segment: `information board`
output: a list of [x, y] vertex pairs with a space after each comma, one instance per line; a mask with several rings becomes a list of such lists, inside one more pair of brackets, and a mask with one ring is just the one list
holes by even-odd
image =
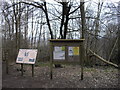
[[17, 58], [16, 63], [20, 63], [31, 64], [35, 64], [37, 53], [37, 49], [19, 49], [18, 57]]

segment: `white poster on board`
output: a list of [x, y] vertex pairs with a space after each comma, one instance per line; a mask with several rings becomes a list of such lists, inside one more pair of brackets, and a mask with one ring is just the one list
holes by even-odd
[[22, 63], [31, 64], [35, 64], [37, 53], [37, 49], [19, 49], [18, 57], [17, 58], [16, 63]]
[[69, 47], [68, 50], [69, 53], [68, 54], [69, 56], [73, 56], [73, 47]]
[[65, 50], [63, 48], [65, 47], [54, 47], [53, 58], [53, 59], [57, 59], [64, 60], [65, 58]]

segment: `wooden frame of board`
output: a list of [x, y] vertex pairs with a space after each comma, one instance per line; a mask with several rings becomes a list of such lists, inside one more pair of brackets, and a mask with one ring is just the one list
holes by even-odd
[[[58, 64], [73, 63], [78, 63], [78, 62], [69, 62], [68, 59], [68, 47], [72, 47], [70, 46], [75, 47], [79, 47], [79, 54], [80, 52], [79, 56], [79, 64], [81, 65], [81, 80], [83, 80], [83, 41], [86, 39], [51, 39], [49, 40], [50, 44], [50, 77], [52, 80], [53, 76], [53, 64]], [[55, 47], [56, 46], [65, 46], [65, 60], [64, 60], [58, 61], [60, 60], [56, 61], [53, 59], [54, 46]]]

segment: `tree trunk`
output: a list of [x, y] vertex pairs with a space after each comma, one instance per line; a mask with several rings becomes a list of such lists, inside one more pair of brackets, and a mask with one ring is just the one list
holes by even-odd
[[18, 11], [19, 9], [18, 18], [19, 31], [19, 38], [18, 41], [19, 39], [18, 44], [18, 49], [20, 49], [21, 43], [21, 3], [19, 3], [19, 7]]
[[26, 42], [25, 46], [27, 49], [28, 43], [27, 39], [28, 33], [28, 14], [29, 6], [24, 6], [26, 7], [25, 10], [25, 44]]
[[55, 38], [53, 36], [53, 34], [50, 23], [48, 15], [47, 7], [46, 6], [46, 2], [44, 2], [45, 11], [43, 8], [44, 13], [45, 13], [48, 26], [50, 32], [51, 38], [51, 39]]
[[118, 9], [118, 62], [120, 68], [120, 59], [119, 61], [120, 57], [120, 2], [119, 0]]
[[112, 55], [116, 45], [117, 45], [118, 40], [118, 36], [114, 44], [109, 56], [108, 61], [110, 61]]
[[81, 5], [80, 10], [81, 14], [81, 18], [82, 28], [82, 34], [81, 38], [84, 39], [85, 37], [84, 38], [85, 34], [85, 15], [84, 6], [84, 2], [85, 4], [84, 0], [81, 0], [80, 5]]
[[33, 24], [34, 22], [33, 21], [34, 11], [32, 11], [32, 24], [31, 29], [32, 30], [31, 33], [32, 31], [31, 35], [32, 33], [31, 40], [31, 48], [33, 48]]

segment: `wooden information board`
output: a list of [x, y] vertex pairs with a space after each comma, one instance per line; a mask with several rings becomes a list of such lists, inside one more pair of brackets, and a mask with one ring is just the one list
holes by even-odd
[[[50, 68], [50, 76], [52, 80], [53, 68], [53, 64], [60, 64], [64, 63], [62, 64], [67, 63], [77, 63], [81, 65], [81, 81], [83, 78], [83, 43], [84, 39], [76, 39], [78, 40], [74, 39], [75, 40], [71, 39], [52, 39], [48, 40], [50, 41], [50, 63], [51, 61]], [[72, 56], [75, 55], [79, 56], [79, 62], [74, 62], [76, 61], [70, 62], [70, 60], [68, 60], [68, 56]], [[60, 47], [62, 48], [57, 48]], [[59, 60], [54, 60], [57, 59]]]
[[31, 64], [35, 64], [37, 53], [37, 49], [20, 49], [18, 55], [16, 62], [17, 63]]
[[32, 76], [34, 76], [34, 66], [36, 59], [37, 53], [37, 49], [19, 49], [18, 58], [17, 56], [16, 63], [22, 64], [21, 65], [21, 74], [23, 77], [23, 64], [31, 64], [32, 66]]

